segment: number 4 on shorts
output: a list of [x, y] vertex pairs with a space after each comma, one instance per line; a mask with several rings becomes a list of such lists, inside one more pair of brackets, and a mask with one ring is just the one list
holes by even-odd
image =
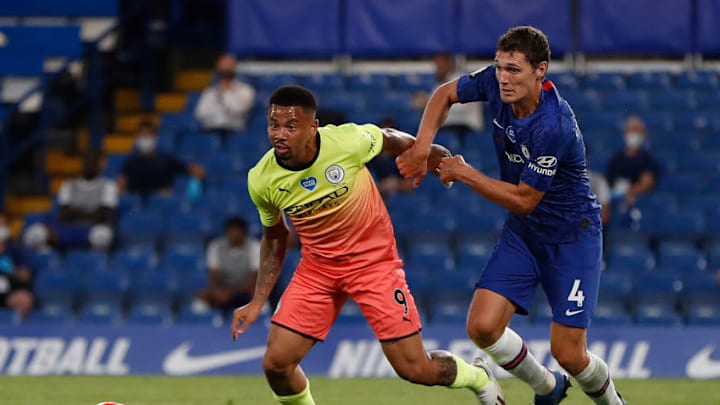
[[581, 280], [579, 279], [575, 279], [569, 295], [567, 300], [572, 302], [576, 302], [577, 307], [582, 307], [585, 297], [582, 290], [580, 290], [580, 286]]

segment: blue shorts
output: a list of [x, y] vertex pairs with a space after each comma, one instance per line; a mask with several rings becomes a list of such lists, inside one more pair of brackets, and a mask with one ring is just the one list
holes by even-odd
[[599, 281], [601, 272], [602, 240], [601, 233], [581, 240], [567, 243], [545, 243], [539, 240], [522, 236], [505, 226], [501, 234], [500, 239], [476, 287], [491, 290], [505, 297], [515, 304], [517, 313], [527, 314], [532, 304], [538, 283], [542, 286], [553, 312], [553, 321], [563, 325], [585, 328], [589, 327], [598, 296]]

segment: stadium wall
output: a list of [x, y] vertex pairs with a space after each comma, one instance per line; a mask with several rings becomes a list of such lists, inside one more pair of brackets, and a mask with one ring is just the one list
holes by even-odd
[[[163, 327], [149, 326], [101, 327], [67, 325], [56, 327], [27, 325], [0, 330], [0, 375], [117, 375], [140, 374], [175, 375], [258, 375], [262, 373], [261, 363], [267, 335], [267, 325], [258, 324], [232, 343], [229, 328], [186, 326]], [[720, 378], [720, 330], [697, 328], [641, 328], [633, 327], [601, 328], [590, 328], [588, 348], [608, 362], [612, 374], [617, 378], [645, 379], [650, 378], [683, 378], [706, 379]], [[382, 350], [366, 325], [336, 325], [326, 342], [317, 345], [303, 362], [303, 368], [308, 374], [335, 377], [372, 377], [395, 376], [394, 372], [383, 356]], [[447, 349], [469, 360], [480, 353], [465, 335], [462, 325], [448, 325], [432, 325], [424, 329], [423, 333], [427, 349]], [[518, 332], [525, 337], [530, 349], [541, 362], [550, 368], [557, 367], [550, 354], [546, 327], [517, 327]], [[499, 377], [509, 377], [503, 370], [497, 370]]]

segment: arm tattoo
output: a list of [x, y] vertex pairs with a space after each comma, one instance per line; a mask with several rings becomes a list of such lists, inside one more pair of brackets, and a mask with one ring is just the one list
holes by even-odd
[[267, 300], [274, 286], [281, 271], [285, 256], [286, 250], [286, 238], [269, 238], [264, 235], [261, 242], [260, 263], [260, 267], [258, 272], [254, 295], [254, 299], [264, 302]]

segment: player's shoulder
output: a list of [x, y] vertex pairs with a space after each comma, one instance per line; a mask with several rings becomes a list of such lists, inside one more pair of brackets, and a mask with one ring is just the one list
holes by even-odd
[[257, 187], [265, 182], [259, 180], [261, 178], [265, 179], [273, 174], [279, 167], [275, 159], [274, 153], [273, 149], [269, 149], [263, 156], [248, 172], [248, 184], [252, 184]]
[[568, 104], [560, 95], [554, 83], [549, 80], [545, 80], [542, 84], [542, 101], [543, 123], [543, 128], [557, 128], [559, 129], [563, 127], [563, 123], [567, 117], [571, 117], [573, 114]]
[[360, 124], [352, 122], [349, 122], [338, 125], [329, 124], [319, 128], [318, 129], [321, 135], [325, 137], [339, 137], [352, 135], [356, 135], [365, 131], [373, 129], [380, 129], [373, 124]]

